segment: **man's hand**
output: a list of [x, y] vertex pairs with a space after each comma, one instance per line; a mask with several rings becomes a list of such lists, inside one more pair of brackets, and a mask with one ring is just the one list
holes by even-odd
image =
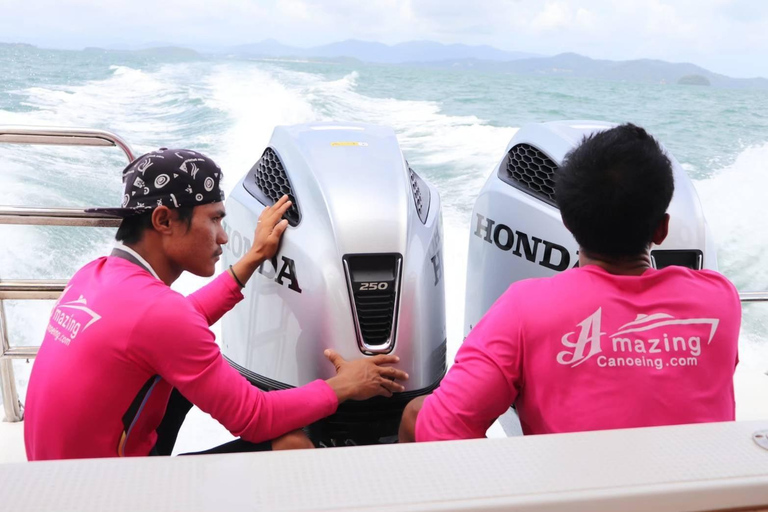
[[399, 362], [399, 357], [394, 355], [380, 355], [351, 361], [347, 361], [334, 351], [329, 349], [323, 353], [336, 368], [336, 375], [326, 381], [336, 393], [340, 403], [348, 399], [363, 400], [379, 395], [389, 397], [394, 393], [404, 391], [404, 387], [395, 380], [403, 381], [408, 379], [407, 373], [389, 366], [381, 366]]
[[281, 237], [288, 225], [288, 221], [281, 218], [292, 204], [287, 195], [283, 195], [273, 206], [265, 208], [260, 215], [256, 227], [253, 244], [246, 256], [250, 256], [254, 261], [258, 262], [257, 267], [264, 261], [273, 257], [277, 251], [278, 245]]
[[238, 281], [244, 286], [256, 270], [264, 261], [273, 257], [277, 251], [280, 239], [288, 225], [288, 221], [281, 218], [292, 204], [287, 195], [283, 195], [272, 207], [266, 207], [259, 216], [254, 236], [254, 242], [246, 254], [236, 263], [232, 267], [231, 271]]

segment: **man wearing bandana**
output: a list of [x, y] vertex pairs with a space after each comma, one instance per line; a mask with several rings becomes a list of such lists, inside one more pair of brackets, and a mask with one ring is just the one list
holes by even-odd
[[25, 411], [25, 443], [28, 460], [128, 456], [169, 455], [186, 412], [194, 404], [215, 418], [239, 439], [209, 452], [276, 450], [313, 447], [309, 440], [299, 429], [335, 412], [339, 403], [349, 399], [361, 400], [404, 390], [397, 381], [407, 379], [406, 373], [386, 365], [399, 361], [395, 355], [384, 355], [348, 362], [329, 349], [326, 354], [338, 373], [326, 381], [318, 380], [298, 388], [264, 394], [226, 363], [209, 327], [243, 298], [241, 290], [261, 263], [273, 256], [288, 222], [280, 219], [291, 205], [287, 195], [263, 211], [258, 221], [253, 245], [243, 258], [201, 289], [185, 298], [169, 287], [185, 270], [200, 276], [212, 276], [227, 236], [221, 224], [225, 211], [220, 183], [223, 173], [211, 159], [194, 151], [162, 148], [138, 158], [123, 171], [124, 194], [121, 207], [92, 209], [122, 218], [112, 254], [88, 263], [73, 276], [55, 305], [30, 378]]

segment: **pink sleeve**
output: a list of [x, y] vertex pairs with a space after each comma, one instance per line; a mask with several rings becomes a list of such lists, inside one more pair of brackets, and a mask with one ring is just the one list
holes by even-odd
[[162, 307], [152, 307], [146, 313], [141, 325], [144, 343], [141, 352], [154, 371], [176, 388], [191, 402], [216, 419], [234, 435], [255, 443], [270, 440], [323, 418], [335, 412], [338, 405], [336, 394], [324, 381], [318, 380], [298, 388], [266, 393], [253, 386], [225, 361], [204, 318], [190, 307], [181, 296], [165, 300]]
[[522, 359], [521, 338], [516, 322], [510, 319], [509, 301], [502, 296], [470, 333], [459, 350], [454, 363], [434, 393], [427, 397], [417, 418], [416, 429], [416, 441], [428, 441], [481, 438], [496, 419], [514, 403], [520, 387]]
[[223, 315], [234, 307], [243, 297], [239, 286], [229, 272], [225, 271], [212, 281], [198, 290], [188, 296], [187, 299], [194, 308], [206, 318], [209, 326], [217, 322]]

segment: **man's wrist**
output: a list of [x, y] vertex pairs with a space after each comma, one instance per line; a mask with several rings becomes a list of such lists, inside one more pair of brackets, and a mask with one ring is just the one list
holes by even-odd
[[242, 290], [245, 286], [245, 283], [239, 278], [233, 267], [233, 265], [230, 265], [228, 270], [235, 281]]
[[247, 269], [249, 273], [253, 273], [262, 265], [266, 258], [263, 257], [257, 254], [246, 253], [240, 261], [242, 264], [246, 265]]
[[345, 389], [349, 386], [344, 386], [342, 382], [340, 382], [338, 376], [335, 376], [325, 381], [334, 392], [340, 404], [345, 401], [349, 399], [349, 392]]

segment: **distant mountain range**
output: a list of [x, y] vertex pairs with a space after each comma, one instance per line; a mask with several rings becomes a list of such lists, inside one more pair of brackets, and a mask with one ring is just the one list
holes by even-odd
[[701, 67], [690, 63], [672, 63], [659, 60], [644, 59], [625, 61], [599, 60], [572, 53], [565, 53], [551, 57], [530, 58], [504, 62], [474, 59], [450, 59], [441, 61], [408, 63], [408, 65], [437, 68], [463, 69], [487, 72], [500, 72], [524, 75], [551, 76], [561, 76], [631, 82], [640, 82], [662, 84], [676, 84], [733, 88], [768, 88], [768, 78], [751, 78], [747, 79], [733, 78], [712, 72]]
[[[350, 40], [309, 48], [292, 47], [270, 39], [258, 43], [236, 46], [213, 51], [195, 50], [174, 46], [168, 43], [156, 43], [158, 47], [139, 46], [132, 49], [110, 49], [86, 48], [90, 52], [131, 52], [162, 59], [195, 60], [210, 55], [262, 59], [284, 59], [341, 62], [353, 65], [358, 62], [378, 64], [501, 73], [535, 76], [557, 76], [629, 82], [734, 88], [768, 89], [768, 79], [762, 78], [739, 79], [718, 74], [691, 63], [676, 63], [647, 59], [624, 61], [599, 60], [572, 53], [565, 53], [554, 56], [545, 56], [527, 53], [505, 51], [486, 45], [474, 46], [459, 44], [446, 45], [429, 41], [413, 41], [393, 45], [355, 40]], [[0, 42], [0, 46], [29, 46], [25, 45], [4, 45]]]
[[429, 41], [415, 41], [402, 43], [390, 46], [382, 43], [356, 40], [349, 40], [308, 48], [300, 48], [284, 45], [272, 39], [257, 43], [230, 47], [223, 52], [243, 56], [277, 58], [283, 57], [314, 58], [350, 58], [370, 63], [397, 64], [422, 61], [431, 62], [452, 59], [476, 59], [494, 61], [509, 61], [523, 58], [538, 57], [541, 55], [521, 52], [507, 52], [487, 45], [473, 46], [461, 44], [446, 45]]
[[762, 78], [738, 79], [715, 73], [690, 63], [672, 63], [659, 60], [644, 59], [627, 61], [598, 60], [573, 53], [565, 53], [551, 57], [521, 52], [508, 52], [489, 46], [472, 46], [460, 44], [445, 45], [428, 41], [414, 41], [393, 45], [355, 40], [350, 40], [309, 48], [291, 47], [270, 39], [257, 43], [226, 48], [223, 53], [240, 57], [265, 58], [348, 60], [353, 59], [363, 62], [437, 68], [469, 70], [543, 76], [560, 76], [618, 81], [724, 87], [729, 88], [753, 88], [768, 89], [768, 79]]

